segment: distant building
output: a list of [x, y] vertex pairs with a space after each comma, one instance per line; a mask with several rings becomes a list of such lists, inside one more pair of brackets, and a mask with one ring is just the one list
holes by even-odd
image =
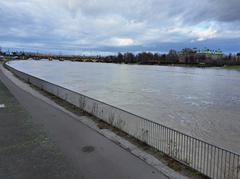
[[189, 64], [197, 64], [201, 63], [206, 64], [210, 64], [217, 61], [221, 60], [224, 56], [223, 52], [220, 49], [216, 50], [211, 50], [207, 48], [202, 49], [192, 48], [194, 49], [188, 48], [186, 48], [179, 52], [179, 61], [180, 63]]
[[180, 53], [179, 51], [179, 62], [182, 63], [187, 64], [185, 63], [190, 64], [198, 63], [197, 59], [195, 58], [196, 54], [196, 49], [187, 48], [183, 49]]

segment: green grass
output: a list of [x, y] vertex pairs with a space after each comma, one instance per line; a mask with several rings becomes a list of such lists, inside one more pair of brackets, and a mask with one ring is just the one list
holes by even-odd
[[239, 70], [240, 72], [240, 65], [236, 66], [225, 66], [224, 69], [231, 70]]

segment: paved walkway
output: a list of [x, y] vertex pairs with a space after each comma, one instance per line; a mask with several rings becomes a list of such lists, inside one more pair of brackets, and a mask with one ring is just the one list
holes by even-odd
[[80, 178], [82, 176], [77, 172], [77, 168], [74, 168], [68, 160], [64, 159], [61, 153], [51, 141], [49, 141], [46, 135], [39, 126], [33, 124], [31, 116], [27, 113], [14, 97], [9, 91], [3, 84], [0, 79], [0, 179], [31, 179], [29, 178], [39, 179]]
[[86, 126], [68, 114], [60, 110], [54, 106], [45, 102], [45, 101], [40, 100], [34, 96], [18, 87], [4, 76], [0, 70], [0, 78], [23, 107], [32, 117], [33, 124], [41, 125], [47, 134], [48, 137], [53, 141], [63, 154], [66, 159], [77, 171], [77, 176], [81, 176], [81, 178], [92, 179], [128, 179], [150, 179], [154, 178], [159, 179], [165, 179], [167, 177], [152, 167], [119, 146], [109, 140], [95, 131]]

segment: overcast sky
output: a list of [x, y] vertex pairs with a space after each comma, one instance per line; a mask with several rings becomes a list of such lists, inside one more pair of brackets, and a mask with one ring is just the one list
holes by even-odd
[[0, 0], [0, 46], [7, 48], [14, 48], [46, 52], [69, 53], [75, 54], [85, 51], [105, 51], [109, 52], [126, 51], [154, 51], [165, 52], [172, 48], [179, 49], [186, 47], [207, 47], [215, 49], [220, 48], [226, 52], [235, 52], [240, 51], [240, 0], [135, 0]]

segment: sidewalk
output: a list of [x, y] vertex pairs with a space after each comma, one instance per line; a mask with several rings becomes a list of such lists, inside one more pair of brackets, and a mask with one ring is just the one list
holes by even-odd
[[36, 178], [34, 179], [51, 178], [81, 178], [77, 171], [72, 167], [70, 167], [71, 165], [62, 155], [58, 149], [49, 141], [47, 137], [41, 129], [37, 126], [32, 123], [32, 119], [28, 113], [21, 107], [17, 101], [3, 84], [0, 80], [0, 178], [3, 179], [14, 178], [21, 179]]
[[[96, 178], [101, 179], [123, 179], [127, 178], [132, 179], [149, 179], [154, 178], [163, 179], [168, 178], [154, 168], [106, 138], [95, 131], [89, 128], [77, 120], [72, 116], [37, 98], [20, 88], [7, 79], [0, 70], [0, 78], [13, 94], [23, 107], [32, 117], [30, 120], [36, 125], [42, 127], [47, 135], [56, 145], [56, 146], [61, 152], [67, 161], [66, 169], [50, 158], [50, 163], [44, 161], [39, 165], [43, 168], [41, 173], [45, 173], [44, 165], [48, 165], [45, 168], [50, 172], [49, 177], [53, 173], [61, 172], [66, 174], [59, 178], [83, 178], [92, 179]], [[17, 170], [19, 166], [12, 163], [12, 170], [7, 165], [4, 171], [10, 174]], [[0, 179], [2, 171], [1, 166], [6, 159], [2, 161], [2, 157], [9, 158], [8, 154], [4, 154], [0, 153]], [[16, 114], [14, 109], [9, 115], [13, 115], [13, 121], [18, 121], [20, 115]], [[25, 175], [33, 168], [34, 168], [34, 172], [39, 170], [33, 167], [35, 165], [31, 163], [32, 168], [19, 171], [25, 171]], [[31, 153], [33, 158], [36, 157], [41, 161], [41, 155]], [[28, 152], [22, 150], [23, 153], [18, 153], [21, 158], [23, 154]], [[12, 132], [8, 130], [5, 134], [1, 134], [2, 136]], [[55, 169], [48, 169], [49, 166], [57, 168]], [[0, 117], [0, 127], [2, 122], [2, 117]], [[48, 161], [48, 156], [43, 157]], [[15, 141], [15, 135], [11, 138]], [[22, 168], [27, 168], [22, 164]], [[62, 170], [57, 170], [58, 168], [62, 168]], [[48, 178], [44, 176], [41, 178]], [[7, 104], [7, 102], [1, 102]], [[16, 122], [12, 122], [13, 125]], [[0, 140], [4, 140], [1, 137]]]

